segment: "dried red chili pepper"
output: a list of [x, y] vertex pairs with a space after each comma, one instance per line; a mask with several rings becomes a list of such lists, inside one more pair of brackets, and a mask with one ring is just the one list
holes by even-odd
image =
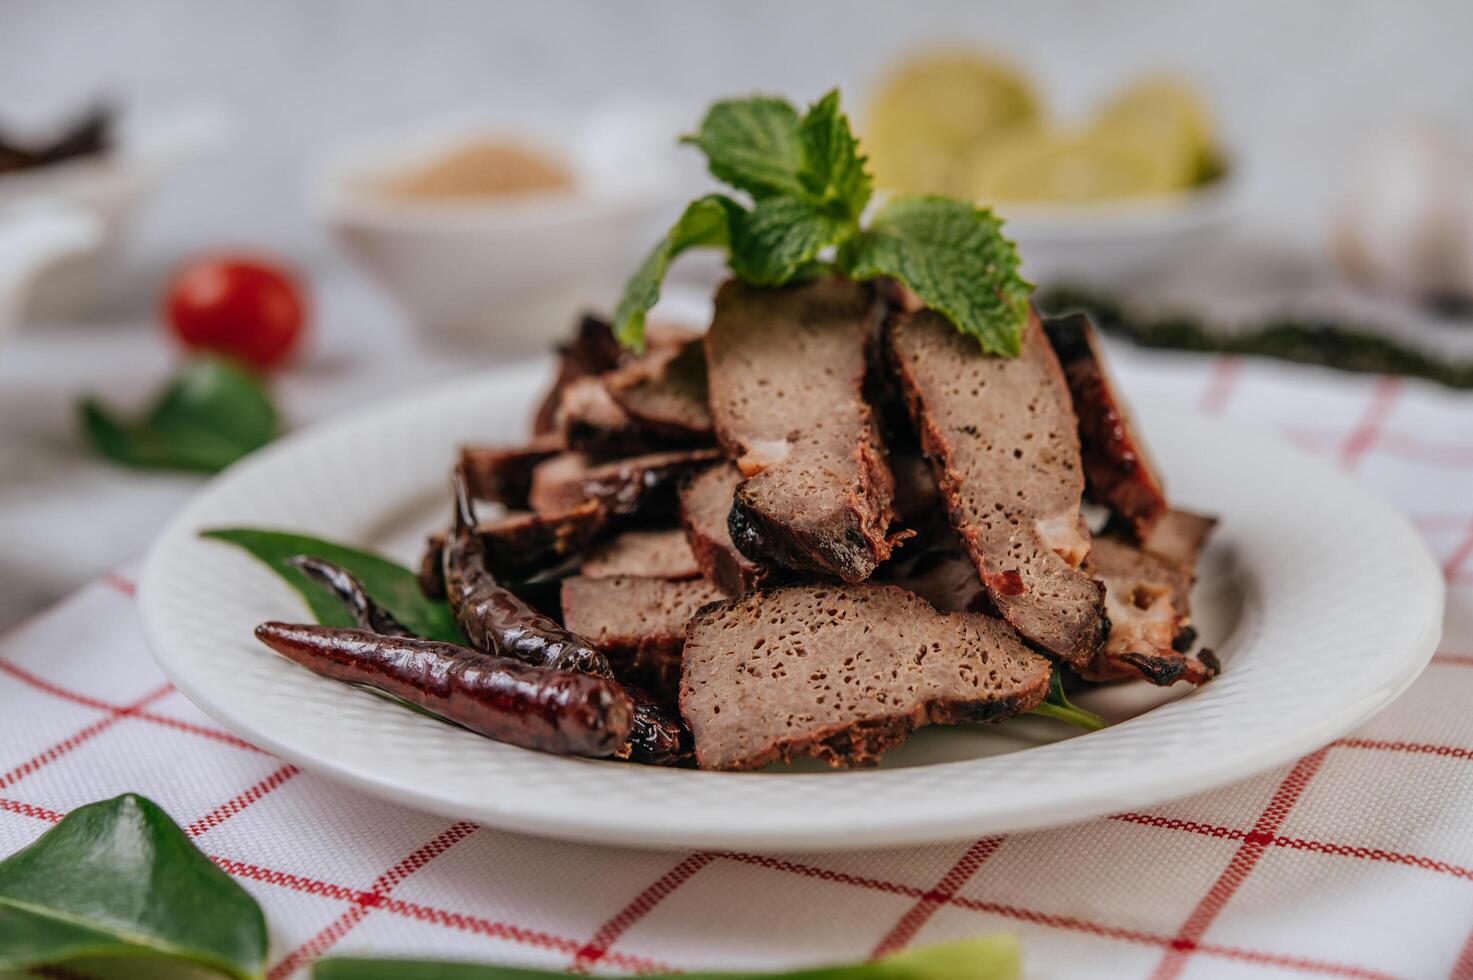
[[444, 545], [443, 572], [447, 597], [457, 622], [473, 647], [537, 665], [609, 677], [613, 674], [607, 659], [588, 642], [536, 610], [501, 585], [488, 569], [484, 542], [476, 530], [477, 521], [463, 472], [458, 467], [453, 478], [456, 502], [454, 523]]
[[[444, 545], [443, 575], [451, 608], [472, 646], [536, 665], [613, 677], [607, 658], [585, 639], [538, 612], [500, 585], [486, 567], [485, 542], [478, 533], [474, 507], [463, 472], [457, 467], [453, 479], [456, 505], [454, 523]], [[690, 755], [691, 736], [681, 719], [642, 690], [627, 688], [636, 708], [627, 758], [654, 764], [670, 764]]]
[[[691, 751], [690, 739], [686, 728], [647, 693], [636, 688], [626, 688], [632, 702], [634, 715], [628, 743], [613, 755], [651, 764], [672, 764], [689, 756]], [[392, 614], [372, 600], [358, 579], [340, 566], [326, 560], [309, 556], [299, 556], [289, 560], [291, 564], [333, 593], [351, 613], [359, 628], [387, 636], [415, 638]]]
[[399, 636], [385, 636], [366, 630], [271, 622], [256, 627], [256, 637], [277, 652], [323, 676], [376, 688], [485, 736], [517, 746], [556, 754], [604, 757], [624, 753], [629, 742], [634, 713], [633, 699], [614, 681], [571, 671], [550, 670], [449, 643]]
[[368, 630], [382, 635], [414, 638], [415, 634], [397, 620], [389, 611], [372, 600], [358, 579], [340, 566], [321, 558], [302, 555], [288, 559], [288, 563], [331, 592], [347, 609], [360, 629]]

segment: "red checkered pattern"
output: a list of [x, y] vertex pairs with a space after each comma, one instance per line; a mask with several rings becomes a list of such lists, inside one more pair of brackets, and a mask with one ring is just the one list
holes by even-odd
[[131, 789], [162, 804], [208, 855], [262, 902], [272, 931], [270, 978], [297, 976], [324, 953], [418, 954], [610, 973], [792, 965], [859, 958], [963, 936], [1005, 931], [1021, 934], [1031, 975], [1053, 977], [1450, 977], [1473, 980], [1473, 398], [1393, 379], [1351, 378], [1282, 365], [1121, 352], [1120, 372], [1130, 390], [1152, 389], [1227, 415], [1275, 426], [1312, 451], [1334, 459], [1409, 512], [1440, 558], [1452, 590], [1443, 651], [1407, 695], [1362, 728], [1282, 769], [1199, 796], [1074, 827], [901, 850], [798, 856], [716, 852], [659, 854], [539, 841], [404, 810], [300, 772], [220, 729], [162, 681], [139, 635], [128, 576], [111, 576], [0, 640], [0, 854], [27, 844], [75, 806]]

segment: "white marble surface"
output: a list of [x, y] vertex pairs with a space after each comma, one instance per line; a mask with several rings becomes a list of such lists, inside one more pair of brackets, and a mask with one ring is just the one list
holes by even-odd
[[165, 377], [172, 355], [153, 321], [157, 295], [168, 269], [199, 249], [241, 244], [273, 250], [305, 268], [317, 299], [315, 354], [278, 385], [284, 411], [298, 425], [375, 396], [473, 367], [477, 359], [437, 357], [416, 348], [412, 330], [336, 256], [302, 204], [303, 171], [315, 151], [334, 137], [468, 104], [509, 103], [564, 109], [616, 98], [660, 99], [691, 116], [712, 96], [761, 88], [807, 99], [838, 83], [855, 103], [879, 67], [903, 48], [922, 42], [976, 42], [1000, 50], [1031, 70], [1062, 112], [1080, 112], [1107, 88], [1145, 66], [1178, 68], [1200, 82], [1249, 181], [1245, 215], [1234, 237], [1250, 255], [1283, 254], [1291, 260], [1257, 272], [1201, 257], [1180, 278], [1229, 303], [1289, 302], [1328, 276], [1322, 247], [1350, 153], [1373, 134], [1416, 117], [1437, 120], [1473, 138], [1473, 75], [1467, 57], [1473, 6], [1465, 1], [1406, 3], [1282, 2], [992, 3], [779, 2], [768, 0], [497, 3], [172, 0], [4, 1], [0, 3], [0, 119], [33, 120], [101, 94], [115, 99], [138, 121], [190, 102], [224, 105], [238, 121], [233, 145], [165, 186], [136, 222], [95, 323], [29, 325], [0, 352], [0, 628], [139, 551], [198, 481], [115, 470], [89, 457], [77, 442], [73, 404], [88, 390], [135, 403]]

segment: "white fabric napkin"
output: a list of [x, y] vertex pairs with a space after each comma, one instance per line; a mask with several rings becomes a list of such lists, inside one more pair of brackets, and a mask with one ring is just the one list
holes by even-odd
[[417, 955], [617, 973], [745, 967], [772, 968], [854, 959], [901, 947], [1005, 930], [1021, 936], [1030, 977], [1448, 977], [1473, 979], [1473, 398], [1410, 382], [1339, 376], [1291, 366], [1118, 352], [1116, 360], [1127, 391], [1155, 390], [1201, 408], [1280, 428], [1310, 450], [1332, 457], [1409, 512], [1444, 565], [1451, 594], [1442, 651], [1406, 696], [1361, 728], [1289, 766], [1197, 797], [1071, 827], [911, 849], [793, 856], [706, 852], [653, 853], [542, 841], [410, 811], [298, 771], [222, 730], [167, 684], [148, 655], [137, 621], [130, 570], [110, 576], [0, 639], [0, 855], [32, 841], [74, 807], [130, 790], [153, 798], [263, 904], [272, 936], [270, 977], [300, 976], [322, 954]]

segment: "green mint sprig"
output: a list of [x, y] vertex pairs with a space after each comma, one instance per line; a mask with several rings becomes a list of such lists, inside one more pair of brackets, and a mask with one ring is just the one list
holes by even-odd
[[801, 114], [785, 99], [763, 96], [717, 102], [708, 110], [698, 132], [682, 139], [705, 153], [711, 175], [750, 197], [750, 205], [723, 193], [694, 200], [627, 282], [615, 314], [614, 331], [625, 346], [642, 349], [645, 315], [657, 300], [670, 261], [691, 247], [724, 248], [733, 275], [755, 286], [776, 287], [809, 275], [826, 255], [834, 271], [856, 280], [892, 277], [978, 342], [985, 353], [1013, 356], [1018, 352], [1032, 286], [1019, 276], [1016, 249], [1001, 233], [1001, 222], [986, 207], [933, 195], [894, 197], [878, 209], [864, 228], [860, 221], [873, 193], [873, 181], [835, 89]]

